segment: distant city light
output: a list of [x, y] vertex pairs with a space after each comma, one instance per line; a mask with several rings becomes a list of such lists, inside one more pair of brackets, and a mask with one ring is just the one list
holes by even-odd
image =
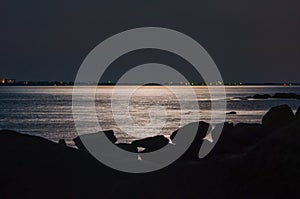
[[11, 85], [15, 83], [17, 81], [14, 79], [2, 79], [1, 82], [3, 84], [10, 84]]

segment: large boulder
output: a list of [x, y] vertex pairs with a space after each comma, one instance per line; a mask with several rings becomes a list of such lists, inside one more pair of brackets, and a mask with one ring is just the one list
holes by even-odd
[[100, 134], [103, 133], [104, 133], [109, 140], [113, 143], [114, 143], [118, 140], [117, 139], [115, 136], [113, 131], [111, 130], [108, 131], [106, 131], [95, 133], [82, 135], [78, 136], [75, 138], [73, 140], [77, 148], [84, 151], [88, 151], [87, 150], [83, 143], [81, 139], [89, 140], [92, 141], [99, 142], [100, 145], [102, 140], [98, 139]]
[[236, 198], [294, 198], [295, 194], [299, 196], [299, 182], [300, 176], [299, 169], [300, 145], [300, 127], [293, 123], [279, 128], [273, 129], [271, 133], [265, 137], [253, 147], [244, 155], [240, 157], [240, 163], [235, 162], [236, 169], [232, 169], [235, 170], [229, 181], [235, 182], [237, 186], [234, 191], [238, 194]]
[[115, 145], [117, 146], [124, 150], [129, 152], [138, 153], [138, 151], [137, 147], [131, 144], [125, 143], [119, 143]]
[[272, 107], [265, 115], [262, 120], [262, 124], [266, 126], [280, 126], [285, 125], [291, 123], [294, 119], [295, 117], [291, 108], [287, 105], [279, 105], [281, 106]]
[[146, 153], [155, 151], [165, 146], [169, 143], [169, 140], [162, 135], [157, 135], [157, 136], [145, 138], [143, 139], [133, 141], [131, 144], [132, 145], [136, 147], [141, 147], [146, 149], [141, 153]]
[[[209, 124], [205, 122], [195, 122], [187, 125], [177, 130], [171, 134], [170, 138], [175, 145], [173, 146], [176, 147], [182, 147], [181, 145], [180, 138], [179, 140], [177, 136], [184, 136], [184, 134], [186, 134], [195, 133], [192, 131], [197, 131], [196, 135], [192, 143], [182, 156], [179, 159], [179, 161], [194, 161], [199, 160], [199, 155], [200, 147], [202, 146], [203, 140], [206, 136], [209, 128]], [[176, 134], [180, 133], [180, 135]]]
[[233, 124], [227, 123], [225, 123], [224, 126], [222, 133], [218, 141], [209, 156], [218, 156], [223, 155], [221, 156], [228, 155], [230, 156], [235, 155], [239, 155], [244, 153], [247, 151], [257, 143], [264, 137], [267, 135], [264, 132], [261, 124], [252, 124], [240, 123], [233, 126]]

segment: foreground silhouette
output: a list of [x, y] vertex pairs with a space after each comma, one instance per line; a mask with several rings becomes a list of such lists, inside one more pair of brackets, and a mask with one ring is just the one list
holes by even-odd
[[[261, 124], [240, 124], [234, 125], [226, 122], [221, 136], [212, 152], [205, 159], [198, 159], [198, 153], [208, 127], [208, 123], [200, 122], [196, 138], [188, 150], [176, 162], [165, 168], [155, 172], [143, 174], [129, 174], [110, 169], [99, 162], [88, 153], [80, 143], [80, 139], [74, 139], [79, 149], [67, 147], [63, 141], [58, 144], [40, 137], [21, 134], [16, 132], [4, 130], [0, 132], [0, 198], [146, 198], [300, 198], [300, 172], [299, 168], [300, 162], [300, 108], [295, 116], [288, 105], [282, 105], [271, 109], [264, 117]], [[156, 150], [169, 143], [161, 136], [136, 141], [131, 144], [118, 144], [121, 148], [131, 151], [135, 151], [137, 147], [145, 147], [145, 152]], [[112, 131], [106, 132], [106, 134], [112, 142], [116, 141]], [[169, 139], [173, 139], [177, 132], [176, 130]]]

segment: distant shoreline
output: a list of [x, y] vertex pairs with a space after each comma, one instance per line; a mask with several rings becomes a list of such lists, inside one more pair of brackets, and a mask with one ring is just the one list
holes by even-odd
[[113, 86], [117, 85], [132, 86], [140, 85], [147, 86], [291, 86], [296, 85], [296, 86], [300, 85], [300, 82], [297, 83], [293, 82], [269, 83], [271, 82], [259, 83], [253, 83], [245, 82], [247, 83], [237, 82], [225, 82], [225, 83], [221, 81], [211, 82], [207, 83], [202, 81], [198, 82], [197, 81], [191, 82], [174, 82], [172, 81], [161, 83], [150, 82], [146, 83], [122, 83], [114, 82], [110, 80], [106, 82], [84, 82], [62, 81], [56, 81], [58, 80], [50, 81], [37, 81], [23, 80], [9, 79], [3, 78], [5, 79], [0, 79], [0, 86], [75, 86], [73, 85], [80, 86]]
[[50, 83], [46, 84], [41, 83], [35, 83], [21, 84], [15, 83], [17, 84], [0, 84], [0, 87], [64, 87], [83, 86], [152, 86], [150, 87], [157, 86], [193, 86], [197, 87], [216, 86], [234, 86], [238, 87], [247, 86], [278, 86], [287, 87], [300, 86], [300, 83], [294, 83], [286, 85], [281, 84], [277, 83], [267, 83], [265, 84], [261, 83], [257, 84], [253, 83], [245, 84], [218, 84], [220, 85], [212, 84], [208, 85], [196, 84], [192, 85], [184, 84], [96, 84], [82, 83], [74, 85], [74, 83], [70, 84], [71, 83], [54, 84]]

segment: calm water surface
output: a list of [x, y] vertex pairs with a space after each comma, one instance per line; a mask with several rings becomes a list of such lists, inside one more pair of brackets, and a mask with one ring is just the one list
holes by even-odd
[[[71, 139], [77, 136], [72, 113], [72, 87], [0, 87], [0, 129], [8, 129], [30, 134], [37, 135], [56, 141], [63, 138], [71, 144]], [[111, 129], [115, 131], [120, 142], [129, 142], [135, 139], [156, 135], [156, 131], [151, 132], [151, 129], [156, 129], [155, 123], [150, 125], [149, 109], [154, 105], [165, 106], [167, 120], [159, 133], [168, 136], [180, 126], [181, 113], [189, 119], [183, 124], [200, 120], [209, 121], [211, 112], [210, 109], [210, 99], [206, 87], [192, 87], [195, 91], [200, 109], [199, 111], [192, 106], [188, 106], [180, 107], [179, 103], [175, 95], [166, 88], [162, 87], [152, 86], [141, 87], [131, 96], [129, 109], [131, 117], [140, 128], [133, 128], [128, 132], [123, 132], [116, 123], [113, 118], [111, 108], [111, 102], [113, 87], [106, 86], [104, 87], [98, 87], [96, 97], [96, 109], [99, 122], [103, 129]], [[288, 104], [295, 112], [300, 104], [300, 100], [288, 99], [246, 100], [239, 100], [238, 97], [245, 97], [257, 94], [292, 93], [300, 94], [300, 86], [226, 86], [227, 111], [236, 111], [237, 115], [227, 115], [226, 121], [236, 123], [240, 122], [255, 123], [260, 123], [263, 115], [273, 106], [284, 104]], [[171, 88], [184, 95], [186, 91], [185, 86], [174, 86]], [[131, 90], [129, 86], [123, 86], [121, 89], [125, 94]], [[86, 130], [87, 133], [97, 132], [99, 130], [92, 127]], [[86, 92], [92, 92], [91, 87], [81, 87]], [[128, 106], [121, 101], [118, 106]], [[156, 117], [158, 124], [161, 117]], [[122, 110], [118, 114], [122, 117]], [[88, 117], [84, 119], [88, 122]]]

